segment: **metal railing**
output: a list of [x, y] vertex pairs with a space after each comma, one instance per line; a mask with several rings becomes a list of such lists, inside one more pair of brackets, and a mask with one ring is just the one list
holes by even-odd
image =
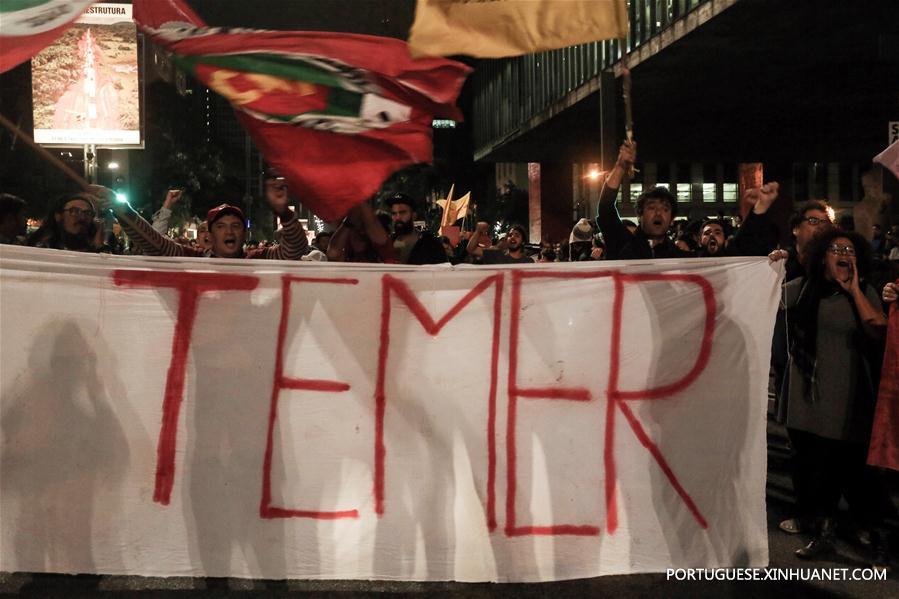
[[[474, 94], [472, 119], [476, 152], [501, 142], [518, 131], [525, 122], [600, 74], [622, 57], [622, 44], [619, 39], [585, 44], [508, 59], [486, 60], [480, 63], [473, 77]], [[697, 7], [711, 0], [628, 0], [629, 32], [626, 42], [626, 52], [632, 52]]]

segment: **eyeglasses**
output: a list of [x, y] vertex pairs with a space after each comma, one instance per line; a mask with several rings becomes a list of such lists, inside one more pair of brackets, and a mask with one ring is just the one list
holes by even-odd
[[854, 247], [850, 245], [839, 245], [834, 243], [828, 246], [828, 252], [839, 255], [848, 256], [856, 256], [856, 252]]
[[93, 218], [96, 213], [91, 209], [83, 209], [76, 207], [64, 208], [63, 211], [67, 213], [71, 216], [77, 218], [83, 216], [89, 218]]
[[806, 217], [801, 220], [808, 222], [811, 226], [817, 226], [824, 223], [828, 223], [831, 222], [827, 219], [816, 217]]

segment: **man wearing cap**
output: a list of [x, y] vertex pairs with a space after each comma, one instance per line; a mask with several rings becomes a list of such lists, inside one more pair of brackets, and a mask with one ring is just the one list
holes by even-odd
[[593, 229], [589, 221], [585, 218], [581, 218], [573, 227], [569, 237], [569, 261], [575, 262], [592, 260], [591, 255], [593, 248], [593, 240], [594, 238]]
[[389, 206], [394, 229], [393, 242], [395, 259], [400, 263], [419, 265], [444, 263], [448, 261], [447, 256], [440, 241], [430, 231], [416, 231], [413, 224], [415, 217], [415, 203], [410, 197], [400, 192], [387, 198], [384, 203]]
[[274, 193], [267, 188], [266, 197], [271, 209], [283, 222], [282, 243], [270, 247], [253, 249], [244, 252], [244, 244], [246, 237], [246, 221], [240, 207], [227, 204], [219, 205], [208, 212], [206, 221], [209, 243], [208, 249], [183, 246], [154, 230], [152, 226], [127, 204], [116, 202], [114, 192], [105, 187], [93, 185], [91, 191], [99, 200], [104, 209], [111, 208], [133, 242], [139, 246], [145, 255], [166, 256], [198, 256], [226, 258], [247, 258], [297, 260], [308, 250], [308, 243], [304, 229], [288, 206], [287, 194]]
[[490, 225], [486, 222], [478, 222], [475, 230], [468, 242], [467, 251], [469, 255], [481, 258], [483, 264], [505, 264], [520, 263], [533, 264], [534, 260], [523, 253], [527, 237], [526, 231], [521, 224], [512, 224], [506, 237], [506, 248], [502, 250], [495, 248], [483, 248], [479, 245], [481, 240], [487, 233]]

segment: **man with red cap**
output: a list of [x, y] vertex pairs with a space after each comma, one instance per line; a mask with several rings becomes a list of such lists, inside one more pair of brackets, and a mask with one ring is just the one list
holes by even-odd
[[168, 256], [200, 256], [226, 258], [247, 258], [297, 260], [308, 251], [308, 243], [305, 231], [288, 204], [288, 195], [266, 187], [266, 198], [272, 211], [279, 217], [283, 225], [281, 243], [270, 247], [252, 249], [244, 252], [246, 236], [246, 220], [241, 209], [235, 205], [222, 204], [209, 211], [206, 220], [209, 238], [209, 249], [183, 246], [156, 231], [152, 226], [127, 204], [116, 201], [114, 192], [102, 186], [91, 186], [93, 194], [97, 196], [104, 209], [111, 209], [129, 236], [141, 249], [145, 255]]

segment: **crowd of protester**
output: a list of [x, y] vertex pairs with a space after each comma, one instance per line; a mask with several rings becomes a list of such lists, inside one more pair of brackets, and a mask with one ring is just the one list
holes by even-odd
[[637, 223], [622, 220], [615, 204], [621, 184], [632, 173], [636, 158], [636, 144], [625, 143], [603, 185], [594, 222], [584, 218], [573, 224], [568, 238], [530, 244], [525, 226], [509, 223], [501, 235], [495, 223], [477, 222], [472, 231], [456, 231], [451, 239], [414, 226], [420, 206], [417, 199], [400, 193], [382, 199], [380, 212], [364, 202], [310, 239], [290, 207], [287, 185], [275, 170], [264, 175], [266, 203], [281, 222], [276, 241], [249, 242], [245, 215], [239, 206], [223, 204], [209, 211], [193, 239], [167, 237], [173, 207], [180, 199], [180, 191], [170, 190], [150, 223], [105, 187], [93, 186], [87, 191], [60, 196], [36, 231], [26, 232], [26, 202], [14, 196], [0, 193], [0, 242], [61, 250], [175, 256], [414, 264], [507, 264], [733, 256], [768, 256], [771, 261], [785, 260], [786, 278], [772, 348], [772, 386], [778, 420], [786, 425], [794, 457], [793, 477], [797, 500], [795, 516], [779, 524], [784, 533], [808, 533], [811, 539], [795, 552], [800, 559], [821, 558], [834, 551], [840, 500], [846, 498], [856, 538], [870, 549], [874, 567], [890, 567], [884, 519], [897, 515], [882, 482], [882, 473], [865, 464], [887, 328], [886, 311], [899, 292], [899, 224], [886, 229], [875, 223], [870, 240], [834, 222], [832, 211], [823, 200], [800, 204], [789, 224], [792, 244], [781, 248], [778, 228], [767, 212], [780, 193], [775, 181], [747, 191], [744, 197], [751, 209], [742, 221], [724, 219], [676, 220], [678, 201], [666, 187], [653, 187], [642, 193], [636, 203]]

